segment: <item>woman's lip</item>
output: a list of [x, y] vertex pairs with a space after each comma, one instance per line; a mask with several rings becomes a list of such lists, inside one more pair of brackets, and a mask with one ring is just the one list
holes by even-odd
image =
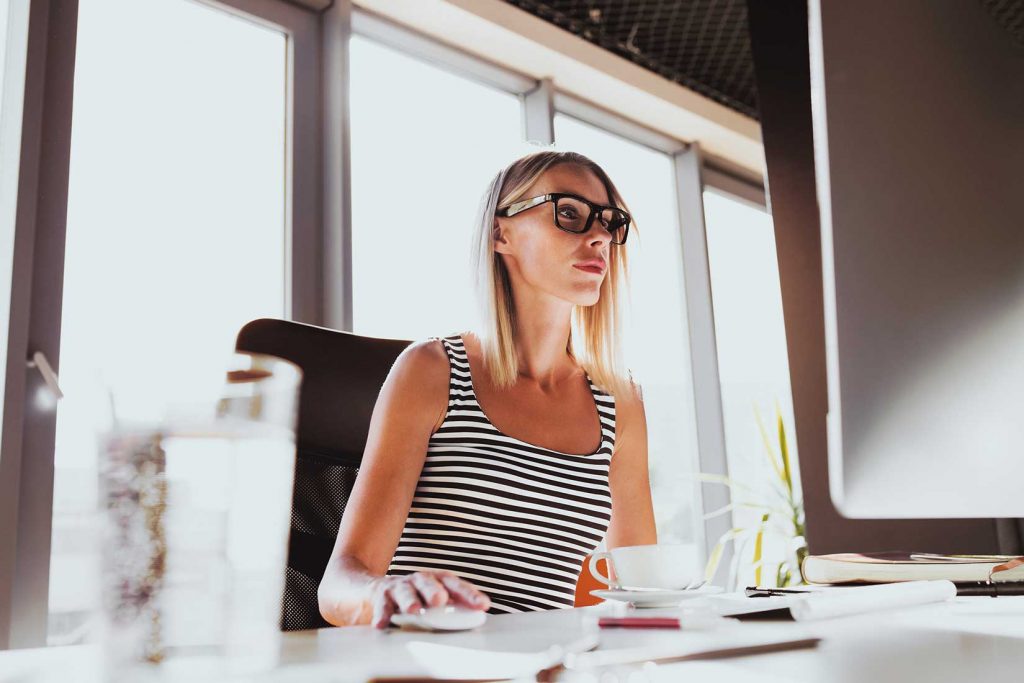
[[593, 273], [598, 274], [603, 274], [604, 269], [594, 266], [588, 266], [574, 265], [574, 267], [584, 271]]

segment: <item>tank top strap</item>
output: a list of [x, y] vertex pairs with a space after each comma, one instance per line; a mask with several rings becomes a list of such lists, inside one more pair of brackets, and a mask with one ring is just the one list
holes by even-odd
[[468, 367], [465, 347], [459, 335], [451, 335], [444, 337], [436, 336], [430, 338], [441, 341], [447, 355], [449, 362], [457, 365], [460, 369], [464, 369]]
[[[433, 340], [440, 340], [448, 359], [450, 371], [448, 406], [448, 414], [456, 405], [476, 405], [476, 400], [464, 345], [459, 334], [442, 337], [437, 335], [429, 338]], [[446, 413], [445, 422], [449, 418]]]
[[602, 433], [602, 449], [607, 445], [609, 455], [613, 452], [615, 443], [616, 429], [616, 403], [613, 395], [597, 387], [590, 377], [589, 373], [584, 370], [585, 374], [593, 396], [601, 425]]
[[451, 360], [452, 354], [450, 347], [451, 337], [447, 337], [436, 335], [427, 337], [429, 341], [440, 341], [447, 357]]

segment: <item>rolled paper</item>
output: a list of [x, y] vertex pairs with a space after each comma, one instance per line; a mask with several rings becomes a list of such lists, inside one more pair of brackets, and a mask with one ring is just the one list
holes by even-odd
[[875, 585], [860, 587], [837, 588], [809, 595], [804, 599], [790, 605], [789, 610], [796, 621], [809, 621], [946, 601], [956, 596], [956, 587], [953, 582], [946, 580], [928, 580]]

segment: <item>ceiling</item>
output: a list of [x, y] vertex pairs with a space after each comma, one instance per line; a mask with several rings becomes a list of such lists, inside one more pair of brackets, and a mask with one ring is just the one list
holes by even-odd
[[979, 0], [996, 22], [1006, 30], [1020, 47], [1024, 48], [1024, 0]]
[[[505, 0], [505, 1], [709, 98], [755, 119], [759, 119], [756, 88], [748, 28], [746, 0]], [[1019, 46], [1024, 47], [1024, 0], [976, 0]]]
[[511, 4], [609, 50], [633, 62], [744, 114], [757, 119], [757, 101], [747, 21], [746, 0], [505, 0]]

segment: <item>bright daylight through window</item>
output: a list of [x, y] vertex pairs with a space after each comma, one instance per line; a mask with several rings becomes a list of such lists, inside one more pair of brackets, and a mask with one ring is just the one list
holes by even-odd
[[519, 97], [489, 88], [355, 35], [351, 42], [352, 171], [353, 231], [353, 331], [363, 335], [409, 339], [443, 336], [478, 327], [470, 257], [479, 200], [494, 174], [522, 150]]
[[[800, 489], [786, 341], [774, 230], [771, 217], [763, 208], [718, 191], [708, 190], [704, 195], [710, 269], [729, 474], [736, 483], [733, 492], [733, 527], [748, 530], [738, 541], [741, 586], [755, 582], [751, 563], [754, 540], [766, 508], [753, 505], [777, 508], [769, 518], [764, 539], [765, 580], [770, 586], [780, 563], [786, 563], [793, 570], [795, 546], [800, 544], [785, 495], [787, 489], [770, 459], [767, 448], [780, 465], [782, 457], [776, 409], [781, 415], [787, 442], [794, 495], [799, 500]], [[765, 431], [764, 438], [758, 425], [759, 415]]]
[[626, 363], [642, 387], [647, 420], [651, 480], [659, 543], [692, 543], [695, 566], [701, 559], [702, 526], [694, 520], [700, 510], [699, 493], [693, 474], [697, 469], [696, 435], [678, 216], [676, 208], [674, 174], [670, 157], [561, 114], [555, 118], [556, 140], [561, 147], [578, 151], [592, 158], [606, 170], [628, 204], [637, 222], [636, 230], [631, 229], [627, 244], [630, 253], [628, 298], [630, 314], [622, 326]]
[[110, 424], [111, 396], [121, 419], [151, 416], [155, 407], [136, 400], [146, 394], [188, 400], [190, 370], [214, 373], [233, 348], [236, 331], [252, 318], [285, 316], [285, 36], [205, 5], [183, 0], [81, 0], [79, 14], [60, 363], [63, 398], [58, 409], [50, 595], [50, 643], [76, 642], [83, 633], [93, 590], [99, 544], [88, 521], [97, 503], [97, 434]]

